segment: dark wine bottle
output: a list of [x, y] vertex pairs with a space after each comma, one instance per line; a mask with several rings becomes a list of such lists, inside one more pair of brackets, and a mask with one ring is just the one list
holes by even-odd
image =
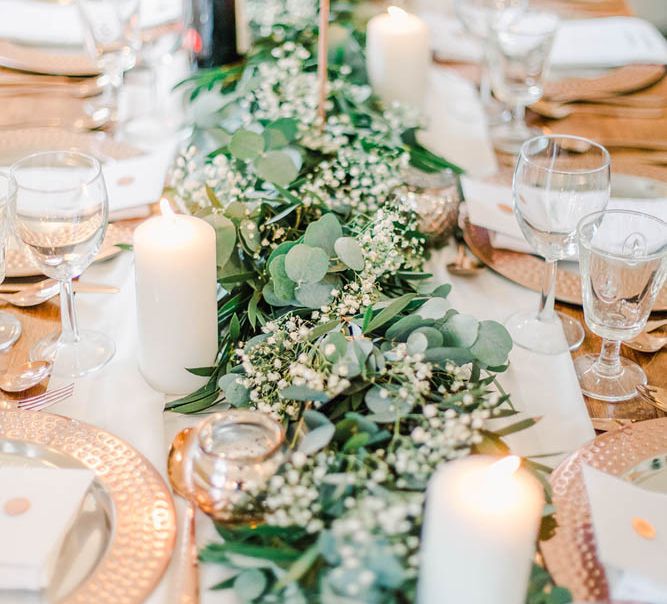
[[191, 45], [198, 67], [205, 68], [228, 64], [239, 60], [240, 56], [238, 51], [237, 36], [237, 19], [236, 0], [192, 0], [192, 22]]

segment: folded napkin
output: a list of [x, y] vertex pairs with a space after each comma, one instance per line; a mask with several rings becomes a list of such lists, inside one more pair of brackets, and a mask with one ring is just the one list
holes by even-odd
[[[82, 45], [83, 35], [79, 14], [75, 3], [53, 3], [40, 0], [0, 0], [0, 38], [30, 44], [59, 45]], [[180, 0], [142, 0], [140, 4], [140, 23], [142, 28], [149, 28], [178, 19], [182, 11]]]
[[[550, 63], [554, 69], [606, 68], [617, 67], [630, 64], [667, 64], [667, 43], [656, 27], [647, 21], [634, 17], [606, 17], [600, 18], [565, 21], [561, 23], [554, 42]], [[425, 11], [422, 16], [429, 25], [433, 49], [437, 57], [443, 60], [473, 62], [479, 61], [482, 55], [480, 46], [462, 27], [454, 16]]]
[[0, 469], [0, 590], [40, 590], [49, 584], [59, 550], [68, 531], [75, 519], [84, 497], [93, 480], [94, 474], [88, 470], [70, 469], [57, 469], [7, 466]]
[[667, 514], [667, 495], [648, 490], [585, 465], [582, 469], [590, 505], [599, 560], [605, 565], [612, 599], [636, 603], [667, 604]]
[[[491, 232], [490, 237], [491, 244], [494, 248], [510, 250], [525, 253], [532, 253], [532, 248], [526, 241], [514, 216], [512, 208], [513, 204], [511, 187], [483, 182], [464, 176], [461, 180], [464, 196], [467, 203], [469, 219], [472, 224], [486, 228]], [[640, 211], [667, 220], [667, 198], [644, 199], [626, 198], [611, 198], [608, 205], [608, 209], [618, 209]]]

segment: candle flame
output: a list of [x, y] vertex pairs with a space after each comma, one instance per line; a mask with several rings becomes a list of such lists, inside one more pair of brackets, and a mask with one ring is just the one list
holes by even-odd
[[506, 476], [506, 478], [516, 473], [520, 466], [521, 462], [520, 458], [515, 455], [509, 455], [492, 464], [489, 469], [489, 474], [495, 478]]
[[173, 216], [174, 214], [169, 202], [166, 198], [163, 197], [160, 201], [160, 210], [162, 215], [165, 216]]
[[399, 7], [395, 6], [388, 6], [387, 11], [392, 18], [405, 18], [408, 14], [405, 10]]

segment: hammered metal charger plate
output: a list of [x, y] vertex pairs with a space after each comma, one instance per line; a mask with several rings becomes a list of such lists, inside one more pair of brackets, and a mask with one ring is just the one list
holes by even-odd
[[[29, 277], [42, 275], [41, 270], [33, 262], [28, 251], [23, 246], [15, 247], [19, 244], [13, 243], [6, 252], [6, 277], [10, 278]], [[121, 226], [109, 223], [103, 243], [94, 261], [98, 261], [110, 259], [122, 251], [117, 245], [122, 243], [127, 244], [131, 243], [132, 239], [133, 227]]]
[[[488, 230], [465, 221], [463, 225], [464, 240], [474, 255], [487, 266], [504, 277], [522, 286], [537, 292], [541, 292], [545, 263], [543, 259], [533, 255], [504, 249], [494, 248], [491, 244]], [[582, 306], [580, 277], [577, 273], [566, 270], [559, 270], [557, 274], [556, 299], [562, 302]], [[656, 300], [653, 311], [667, 311], [667, 287], [663, 287]]]
[[79, 48], [73, 52], [59, 51], [52, 49], [43, 49], [38, 47], [24, 45], [5, 40], [0, 40], [0, 65], [7, 68], [34, 73], [49, 75], [84, 76], [99, 75], [100, 70]]
[[609, 591], [604, 569], [597, 557], [595, 540], [591, 515], [581, 468], [584, 463], [609, 474], [625, 478], [650, 489], [661, 490], [664, 485], [665, 458], [667, 454], [667, 417], [637, 423], [599, 436], [570, 456], [554, 471], [550, 479], [556, 511], [557, 528], [554, 537], [539, 544], [545, 561], [557, 584], [570, 589], [575, 600], [586, 601], [608, 601]]
[[[0, 464], [22, 466], [84, 468], [94, 471], [95, 479], [84, 501], [80, 512], [61, 549], [52, 584], [46, 592], [47, 602], [61, 604], [141, 604], [153, 590], [165, 571], [174, 546], [175, 532], [175, 514], [170, 492], [155, 468], [140, 454], [124, 441], [96, 427], [67, 418], [43, 412], [0, 410]], [[21, 604], [22, 592], [17, 592], [12, 602]], [[34, 594], [25, 594], [25, 598], [33, 598]]]

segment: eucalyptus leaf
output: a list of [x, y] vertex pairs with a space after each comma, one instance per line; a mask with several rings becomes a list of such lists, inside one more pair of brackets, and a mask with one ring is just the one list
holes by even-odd
[[356, 239], [352, 237], [341, 237], [335, 240], [334, 248], [337, 255], [347, 266], [356, 271], [360, 271], [363, 270], [365, 263], [362, 248]]
[[415, 311], [416, 314], [425, 319], [440, 319], [445, 316], [449, 309], [451, 309], [451, 304], [445, 299], [441, 297], [432, 297], [423, 304], [420, 308]]
[[335, 432], [335, 426], [331, 423], [320, 426], [306, 433], [299, 443], [298, 450], [306, 455], [310, 455], [326, 447], [331, 441]]
[[427, 350], [424, 355], [424, 360], [431, 362], [437, 363], [443, 366], [448, 362], [451, 362], [457, 365], [463, 365], [473, 361], [474, 357], [468, 348], [452, 347], [435, 347]]
[[234, 133], [229, 144], [229, 151], [238, 159], [246, 161], [253, 160], [259, 156], [264, 150], [264, 138], [260, 134], [244, 129], [240, 129]]
[[270, 151], [258, 158], [254, 162], [254, 167], [258, 176], [264, 180], [284, 187], [290, 184], [298, 175], [298, 168], [289, 154], [283, 151]]
[[231, 220], [221, 213], [217, 212], [213, 212], [203, 219], [210, 224], [214, 228], [216, 235], [216, 263], [218, 267], [224, 267], [229, 260], [236, 246], [236, 228]]
[[287, 274], [291, 280], [299, 284], [306, 283], [315, 283], [323, 279], [327, 272], [329, 261], [328, 255], [320, 248], [316, 248], [303, 244], [297, 244], [287, 252], [285, 260], [285, 269]]
[[477, 319], [469, 315], [459, 313], [450, 317], [446, 322], [442, 329], [445, 346], [469, 348], [477, 340], [480, 323]]
[[295, 284], [288, 276], [285, 270], [285, 255], [281, 255], [274, 259], [269, 266], [269, 271], [272, 277], [273, 291], [278, 298], [285, 300], [291, 300], [294, 298], [295, 290]]
[[326, 338], [324, 338], [320, 345], [322, 351], [324, 355], [330, 362], [334, 362], [341, 358], [347, 352], [348, 340], [339, 332], [330, 333]]
[[414, 332], [407, 338], [407, 347], [408, 353], [412, 355], [425, 352], [428, 347], [428, 340], [426, 336], [422, 333], [418, 332]]
[[241, 221], [239, 228], [242, 237], [248, 248], [253, 251], [257, 251], [260, 246], [260, 235], [259, 230], [255, 222], [249, 219], [246, 219]]
[[511, 337], [503, 325], [494, 321], [483, 321], [479, 323], [479, 330], [477, 339], [470, 348], [470, 352], [481, 362], [490, 367], [498, 366], [502, 365], [506, 362], [513, 345]]
[[423, 318], [416, 314], [412, 314], [401, 318], [389, 327], [385, 333], [385, 338], [402, 342], [406, 341], [409, 335], [415, 330], [420, 327], [433, 325], [433, 320]]
[[218, 384], [224, 394], [227, 401], [234, 407], [239, 407], [247, 405], [250, 400], [249, 392], [247, 388], [241, 384], [241, 375], [230, 373], [224, 375], [219, 379]]
[[329, 395], [325, 392], [311, 389], [305, 386], [297, 385], [291, 385], [279, 391], [281, 397], [288, 400], [307, 401], [314, 401], [325, 402], [329, 400]]
[[262, 290], [262, 294], [265, 300], [269, 305], [277, 307], [281, 307], [288, 306], [292, 305], [292, 300], [289, 300], [279, 297], [274, 290], [273, 283], [267, 283]]
[[309, 224], [304, 235], [304, 243], [312, 247], [318, 247], [322, 249], [326, 252], [329, 258], [334, 254], [334, 244], [338, 238], [342, 237], [342, 228], [334, 213], [326, 213], [318, 220]]
[[303, 283], [297, 286], [294, 290], [294, 295], [297, 301], [307, 308], [317, 309], [329, 303], [332, 299], [331, 292], [339, 286], [339, 280], [334, 277], [327, 275], [322, 281], [315, 283]]
[[253, 601], [259, 597], [265, 591], [267, 584], [266, 576], [260, 569], [252, 568], [243, 571], [237, 575], [234, 581], [233, 586], [235, 593], [244, 603]]
[[424, 326], [425, 327], [420, 327], [413, 331], [411, 335], [418, 334], [422, 334], [426, 337], [427, 343], [427, 348], [433, 348], [442, 346], [444, 339], [442, 333], [434, 327]]

